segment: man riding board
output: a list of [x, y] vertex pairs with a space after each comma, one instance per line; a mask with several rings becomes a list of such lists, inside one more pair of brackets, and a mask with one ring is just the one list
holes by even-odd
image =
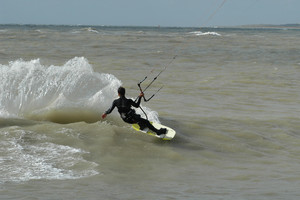
[[158, 135], [164, 134], [166, 133], [166, 129], [165, 128], [157, 129], [146, 119], [142, 118], [140, 115], [136, 114], [134, 108], [133, 110], [132, 106], [137, 108], [139, 107], [141, 102], [141, 98], [145, 95], [141, 92], [136, 102], [135, 103], [132, 99], [128, 99], [124, 96], [126, 91], [124, 87], [119, 87], [118, 92], [118, 94], [119, 98], [113, 101], [112, 105], [107, 111], [102, 114], [102, 119], [103, 119], [114, 110], [116, 106], [121, 117], [126, 123], [133, 124], [137, 123], [140, 127], [141, 130], [147, 127]]

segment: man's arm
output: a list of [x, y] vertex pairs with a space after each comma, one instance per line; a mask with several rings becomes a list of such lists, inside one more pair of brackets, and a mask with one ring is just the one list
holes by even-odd
[[113, 111], [116, 106], [116, 105], [114, 100], [110, 108], [102, 114], [102, 119], [106, 118], [107, 114], [109, 114]]
[[144, 95], [143, 92], [141, 92], [138, 98], [138, 101], [136, 102], [132, 101], [132, 106], [136, 107], [137, 108], [140, 106], [141, 100]]

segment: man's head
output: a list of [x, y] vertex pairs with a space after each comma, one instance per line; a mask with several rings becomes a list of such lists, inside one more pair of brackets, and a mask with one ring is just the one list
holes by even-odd
[[125, 88], [121, 86], [118, 88], [118, 92], [119, 96], [125, 96]]

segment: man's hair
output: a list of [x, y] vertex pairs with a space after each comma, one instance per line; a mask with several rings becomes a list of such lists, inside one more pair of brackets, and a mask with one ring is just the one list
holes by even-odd
[[121, 87], [118, 88], [118, 92], [121, 96], [125, 96], [125, 88], [121, 86]]

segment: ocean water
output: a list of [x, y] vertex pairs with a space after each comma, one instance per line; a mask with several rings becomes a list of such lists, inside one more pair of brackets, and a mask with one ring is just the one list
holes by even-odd
[[[282, 199], [287, 200], [300, 199], [300, 174], [300, 94], [300, 30], [288, 28], [188, 28], [55, 26], [21, 25], [0, 25], [0, 199], [142, 199], [226, 199], [231, 200], [252, 199]], [[136, 98], [140, 92], [136, 84], [147, 76], [141, 87], [146, 87], [165, 66], [166, 68], [146, 92], [144, 96], [149, 97], [163, 86], [151, 101], [141, 103], [150, 120], [162, 123], [176, 130], [177, 134], [172, 141], [164, 141], [136, 132], [120, 119], [116, 110], [103, 121], [100, 116], [117, 96], [116, 91], [121, 84], [127, 89], [127, 97]]]

